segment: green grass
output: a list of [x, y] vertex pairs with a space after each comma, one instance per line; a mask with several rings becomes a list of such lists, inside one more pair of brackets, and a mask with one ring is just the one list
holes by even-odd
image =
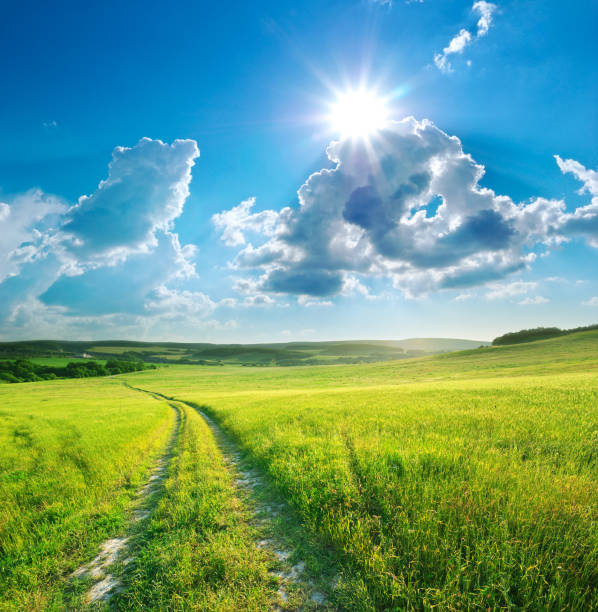
[[158, 353], [180, 355], [187, 354], [189, 350], [177, 348], [169, 348], [162, 346], [147, 345], [137, 346], [120, 346], [91, 346], [86, 350], [97, 353], [107, 353], [116, 355], [132, 351], [142, 353]]
[[292, 504], [312, 534], [344, 554], [343, 571], [336, 599], [353, 610], [453, 609], [595, 609], [598, 605], [598, 390], [598, 332], [590, 332], [513, 347], [496, 347], [409, 361], [359, 366], [277, 369], [225, 368], [214, 371], [172, 367], [155, 375], [135, 374], [135, 384], [203, 405], [267, 473]]
[[[62, 367], [66, 366], [69, 362], [83, 362], [83, 363], [91, 361], [90, 359], [86, 358], [70, 358], [51, 357], [47, 358], [33, 358], [29, 360], [36, 364], [57, 367]], [[105, 366], [106, 360], [104, 359], [94, 359], [92, 360]]]
[[60, 610], [69, 608], [81, 594], [71, 586], [68, 575], [81, 564], [95, 556], [102, 541], [119, 533], [125, 526], [127, 505], [147, 473], [148, 467], [165, 443], [173, 422], [172, 410], [165, 404], [126, 388], [116, 379], [87, 379], [0, 386], [0, 610]]

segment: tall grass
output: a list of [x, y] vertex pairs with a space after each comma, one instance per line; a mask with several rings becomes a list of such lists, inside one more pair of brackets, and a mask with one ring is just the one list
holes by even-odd
[[126, 388], [115, 379], [87, 380], [0, 385], [0, 609], [31, 610], [65, 609], [78, 599], [68, 580], [69, 573], [97, 554], [99, 542], [118, 533], [125, 524], [127, 504], [142, 481], [155, 455], [163, 448], [173, 421], [172, 409], [165, 404]]

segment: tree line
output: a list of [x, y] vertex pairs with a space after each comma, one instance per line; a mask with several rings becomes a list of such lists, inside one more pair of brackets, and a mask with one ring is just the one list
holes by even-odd
[[566, 335], [577, 332], [596, 330], [598, 329], [598, 325], [589, 325], [591, 326], [579, 327], [565, 330], [555, 327], [540, 327], [529, 329], [519, 330], [521, 331], [507, 333], [494, 339], [492, 343], [495, 346], [524, 343]]
[[15, 360], [0, 361], [0, 381], [11, 383], [28, 382], [67, 378], [81, 378], [105, 376], [133, 372], [148, 369], [156, 369], [155, 365], [135, 362], [110, 359], [104, 364], [92, 360], [83, 362], [79, 361], [70, 362], [65, 366], [53, 366], [38, 364], [26, 359], [17, 359]]

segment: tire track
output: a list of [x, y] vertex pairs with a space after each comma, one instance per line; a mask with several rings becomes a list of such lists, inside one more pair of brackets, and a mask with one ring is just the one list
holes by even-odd
[[[108, 602], [111, 596], [121, 588], [121, 580], [111, 572], [111, 567], [118, 561], [126, 566], [133, 558], [123, 558], [129, 551], [135, 539], [139, 524], [149, 517], [157, 501], [157, 496], [161, 493], [167, 470], [172, 458], [175, 445], [184, 425], [184, 414], [175, 403], [167, 402], [174, 411], [176, 416], [172, 434], [164, 452], [155, 465], [146, 484], [137, 493], [131, 508], [131, 514], [126, 536], [108, 539], [101, 546], [100, 551], [94, 559], [80, 567], [71, 574], [71, 578], [76, 579], [90, 578], [95, 581], [87, 593], [85, 603], [90, 604], [102, 602]], [[151, 394], [157, 401], [164, 401], [163, 397]]]
[[[215, 422], [203, 411], [197, 406], [188, 402], [183, 402], [199, 413], [205, 421], [210, 429], [223, 456], [225, 463], [234, 476], [234, 481], [242, 497], [254, 511], [254, 523], [257, 528], [263, 530], [276, 518], [287, 509], [286, 504], [280, 503], [274, 506], [257, 502], [250, 503], [251, 494], [266, 486], [264, 478], [256, 469], [246, 468], [240, 452], [236, 446]], [[310, 585], [304, 582], [302, 575], [305, 568], [305, 563], [302, 559], [294, 564], [288, 563], [294, 551], [287, 547], [283, 541], [277, 541], [271, 533], [270, 537], [257, 540], [257, 546], [270, 552], [283, 567], [281, 569], [271, 570], [271, 574], [279, 579], [278, 595], [281, 603], [273, 608], [277, 611], [285, 610], [284, 605], [289, 602], [291, 590], [303, 590], [310, 589]], [[325, 596], [321, 593], [315, 591], [312, 595], [312, 601], [325, 602]]]
[[169, 402], [178, 402], [187, 406], [194, 410], [204, 419], [210, 430], [222, 455], [224, 463], [231, 474], [239, 496], [252, 511], [253, 519], [250, 524], [255, 527], [258, 534], [255, 545], [267, 552], [269, 556], [275, 560], [275, 567], [270, 570], [270, 574], [278, 579], [278, 603], [271, 608], [275, 612], [283, 612], [287, 610], [325, 610], [334, 608], [328, 602], [327, 592], [332, 592], [339, 575], [332, 576], [324, 587], [320, 587], [307, 575], [306, 562], [302, 557], [300, 548], [289, 538], [285, 538], [278, 525], [298, 522], [288, 505], [278, 496], [274, 496], [270, 491], [265, 500], [261, 494], [263, 490], [269, 488], [266, 477], [253, 466], [248, 466], [239, 448], [211, 417], [199, 406], [193, 403], [166, 396], [160, 393], [126, 385], [131, 388], [151, 395]]

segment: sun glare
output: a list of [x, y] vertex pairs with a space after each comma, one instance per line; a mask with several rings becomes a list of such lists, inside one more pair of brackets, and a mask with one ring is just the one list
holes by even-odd
[[388, 113], [384, 99], [377, 96], [374, 92], [365, 90], [352, 90], [339, 95], [331, 110], [330, 121], [334, 130], [340, 133], [341, 138], [367, 138], [382, 128], [388, 119]]

